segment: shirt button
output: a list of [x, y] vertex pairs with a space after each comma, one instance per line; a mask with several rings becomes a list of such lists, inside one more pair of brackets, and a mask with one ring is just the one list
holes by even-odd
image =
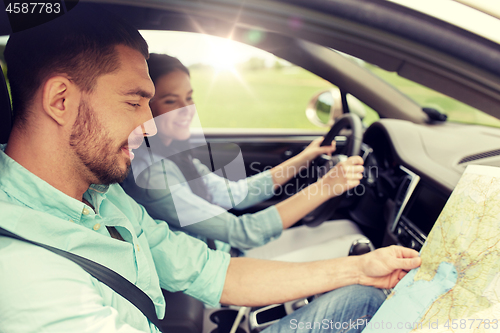
[[83, 215], [88, 215], [89, 213], [89, 211], [86, 207], [82, 209], [84, 210], [82, 211]]
[[99, 230], [101, 225], [98, 223], [97, 223], [93, 226], [93, 230], [97, 231], [98, 230]]
[[73, 219], [69, 219], [69, 223], [70, 222], [74, 223], [74, 220]]
[[136, 244], [137, 251], [139, 252], [140, 250], [140, 248], [138, 244]]

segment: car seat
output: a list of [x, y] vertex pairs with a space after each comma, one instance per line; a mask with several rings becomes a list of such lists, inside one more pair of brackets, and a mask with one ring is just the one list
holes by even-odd
[[284, 230], [281, 237], [260, 247], [249, 250], [244, 254], [248, 257], [293, 262], [301, 262], [322, 260], [347, 256], [354, 242], [362, 240], [369, 241], [354, 222], [346, 219], [327, 221], [316, 227], [309, 227], [304, 225]]
[[[2, 73], [0, 80], [0, 144], [7, 143], [8, 137], [9, 137], [12, 125], [12, 111], [10, 98], [4, 75]], [[0, 70], [2, 70], [1, 65], [0, 66]]]

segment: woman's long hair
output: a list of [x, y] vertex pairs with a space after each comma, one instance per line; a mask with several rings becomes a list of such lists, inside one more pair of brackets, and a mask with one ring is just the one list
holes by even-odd
[[[210, 202], [213, 199], [207, 187], [193, 163], [193, 159], [189, 145], [189, 140], [181, 141], [173, 140], [171, 144], [163, 149], [169, 150], [169, 159], [176, 164], [186, 179], [193, 193]], [[156, 54], [152, 53], [148, 60], [149, 74], [152, 80], [155, 85], [160, 78], [172, 72], [179, 70], [191, 76], [189, 70], [176, 58], [163, 54]]]

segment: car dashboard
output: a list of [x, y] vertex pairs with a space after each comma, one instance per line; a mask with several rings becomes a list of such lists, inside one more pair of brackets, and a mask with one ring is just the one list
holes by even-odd
[[420, 125], [406, 121], [390, 119], [382, 119], [372, 125], [365, 131], [361, 153], [365, 160], [365, 177], [362, 183], [363, 192], [350, 211], [351, 218], [365, 228], [365, 232], [377, 246], [397, 244], [420, 250], [452, 191], [467, 165], [474, 164], [500, 166], [500, 129], [482, 126], [448, 123]]

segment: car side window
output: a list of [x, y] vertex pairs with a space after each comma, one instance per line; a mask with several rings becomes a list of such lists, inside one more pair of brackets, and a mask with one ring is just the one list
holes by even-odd
[[305, 110], [312, 97], [319, 92], [333, 88], [332, 84], [300, 67], [294, 65], [269, 53], [248, 45], [216, 37], [200, 34], [179, 32], [140, 31], [148, 42], [151, 53], [165, 53], [176, 57], [190, 69], [193, 97], [202, 128], [220, 128], [224, 129], [239, 128], [299, 129], [324, 131], [327, 129], [313, 124], [307, 119]]

